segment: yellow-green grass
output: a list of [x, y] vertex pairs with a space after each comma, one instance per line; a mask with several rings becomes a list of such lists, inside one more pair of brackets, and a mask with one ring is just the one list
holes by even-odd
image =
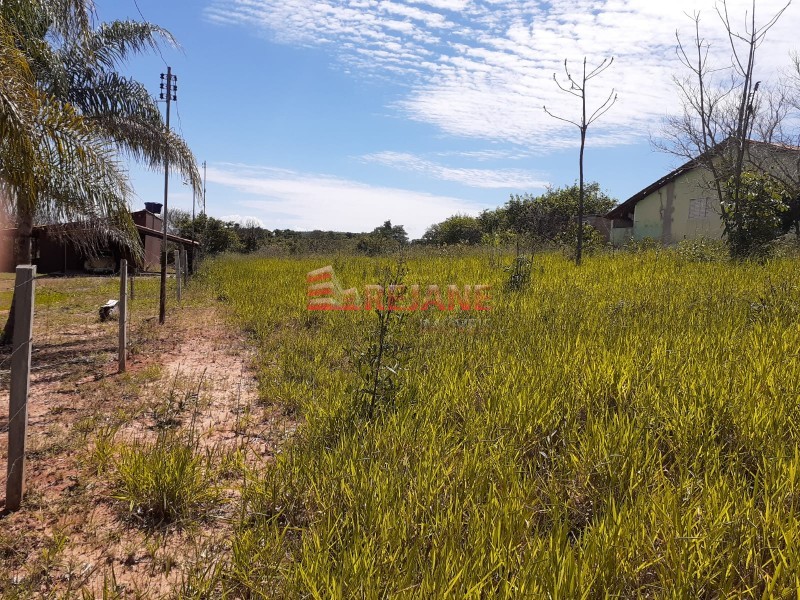
[[756, 263], [693, 262], [663, 251], [592, 257], [579, 269], [557, 255], [535, 256], [531, 286], [522, 292], [504, 292], [505, 274], [489, 255], [419, 257], [409, 260], [406, 284], [492, 284], [492, 312], [465, 315], [484, 320], [473, 327], [425, 326], [422, 314], [410, 313], [400, 335], [410, 346], [395, 405], [370, 420], [353, 417], [360, 385], [353, 360], [370, 340], [376, 317], [367, 312], [308, 312], [305, 273], [330, 263], [348, 288], [382, 281], [371, 259], [223, 259], [207, 264], [203, 277], [257, 340], [263, 398], [298, 411], [306, 421], [293, 442], [266, 471], [255, 473], [243, 492], [245, 505], [229, 559], [214, 572], [215, 583], [234, 595], [250, 591], [261, 597], [361, 598], [796, 597], [800, 588], [800, 324], [800, 263], [790, 259]]
[[[54, 277], [47, 275], [39, 275], [36, 279], [36, 295], [35, 300], [37, 308], [67, 311], [75, 309], [92, 310], [97, 308], [108, 300], [119, 298], [119, 275]], [[135, 278], [134, 288], [135, 298], [132, 303], [138, 300], [149, 305], [155, 302], [155, 311], [157, 315], [160, 282], [157, 276], [140, 276]], [[11, 307], [15, 274], [0, 274], [0, 311], [8, 311]], [[168, 306], [176, 304], [175, 278], [171, 276], [168, 280]]]

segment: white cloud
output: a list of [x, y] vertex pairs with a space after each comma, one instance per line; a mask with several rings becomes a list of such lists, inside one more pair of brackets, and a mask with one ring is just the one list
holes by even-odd
[[541, 176], [519, 169], [476, 169], [447, 167], [408, 153], [385, 151], [363, 156], [364, 160], [393, 167], [401, 170], [421, 173], [441, 180], [456, 182], [470, 187], [492, 189], [514, 189], [518, 190], [543, 189], [549, 184]]
[[439, 152], [435, 155], [444, 158], [453, 158], [451, 157], [473, 160], [479, 162], [494, 161], [499, 160], [506, 161], [526, 159], [531, 157], [533, 153], [529, 151], [524, 151], [517, 149], [513, 151], [508, 149], [487, 149], [483, 150], [458, 150]]
[[219, 218], [226, 222], [231, 222], [239, 224], [241, 226], [254, 226], [263, 228], [267, 227], [260, 218], [253, 216], [244, 216], [236, 214], [226, 215]]
[[250, 195], [251, 199], [240, 199], [236, 204], [255, 212], [268, 229], [329, 230], [358, 232], [370, 231], [387, 220], [403, 225], [412, 238], [421, 237], [427, 227], [457, 213], [477, 215], [482, 207], [457, 198], [386, 187], [375, 186], [325, 175], [300, 173], [288, 170], [237, 164], [225, 164], [209, 167], [207, 171], [208, 182], [235, 189], [238, 193]]
[[[543, 104], [569, 118], [578, 116], [578, 101], [558, 91], [552, 79], [554, 72], [562, 74], [564, 57], [576, 73], [585, 55], [593, 65], [606, 56], [615, 56], [614, 66], [590, 84], [590, 104], [601, 102], [612, 86], [619, 92], [619, 102], [590, 132], [589, 143], [602, 146], [623, 144], [646, 137], [658, 124], [665, 113], [676, 110], [676, 96], [671, 76], [682, 71], [675, 55], [675, 32], [678, 28], [688, 40], [693, 28], [685, 13], [702, 12], [703, 37], [711, 44], [712, 59], [729, 60], [730, 52], [712, 0], [673, 0], [669, 2], [638, 0], [358, 0], [215, 0], [206, 10], [206, 19], [219, 24], [253, 25], [279, 43], [328, 47], [347, 71], [405, 81], [409, 91], [393, 107], [407, 118], [435, 125], [448, 134], [516, 143], [540, 153], [577, 144], [578, 130], [545, 115]], [[795, 48], [795, 25], [800, 19], [800, 3], [789, 7], [760, 50], [756, 78], [767, 81], [778, 67], [787, 64], [789, 48]], [[783, 4], [784, 0], [760, 0], [756, 21], [763, 22]], [[735, 24], [742, 23], [751, 0], [728, 0]]]

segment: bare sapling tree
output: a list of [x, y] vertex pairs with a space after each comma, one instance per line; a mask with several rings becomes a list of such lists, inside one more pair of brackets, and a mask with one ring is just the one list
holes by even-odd
[[688, 74], [674, 79], [682, 107], [682, 113], [665, 118], [661, 139], [654, 142], [655, 147], [695, 162], [710, 172], [709, 184], [718, 198], [726, 235], [736, 235], [745, 228], [742, 198], [747, 195], [742, 187], [744, 171], [753, 169], [764, 172], [775, 172], [777, 164], [773, 152], [764, 157], [750, 150], [752, 137], [767, 142], [775, 141], [783, 131], [782, 124], [787, 115], [787, 96], [777, 88], [765, 89], [755, 75], [757, 50], [791, 3], [787, 3], [762, 25], [757, 24], [755, 0], [745, 15], [743, 30], [738, 30], [733, 23], [726, 0], [719, 0], [714, 8], [723, 27], [730, 61], [719, 65], [714, 62], [710, 43], [701, 34], [700, 13], [688, 15], [693, 24], [693, 37], [690, 43], [684, 41], [676, 30], [676, 54]]
[[577, 126], [580, 132], [579, 175], [579, 195], [577, 221], [577, 234], [575, 258], [576, 265], [580, 266], [582, 258], [584, 230], [584, 206], [585, 198], [584, 175], [584, 158], [586, 137], [589, 126], [606, 113], [617, 100], [617, 96], [613, 88], [604, 102], [589, 116], [587, 109], [587, 83], [598, 76], [610, 67], [614, 59], [604, 59], [598, 66], [587, 70], [587, 59], [584, 57], [582, 76], [577, 81], [570, 72], [566, 58], [564, 62], [564, 67], [566, 82], [562, 83], [558, 79], [557, 74], [553, 73], [553, 78], [559, 89], [580, 99], [581, 103], [581, 116], [579, 121], [559, 116], [553, 113], [545, 106], [542, 107], [548, 115], [556, 119]]

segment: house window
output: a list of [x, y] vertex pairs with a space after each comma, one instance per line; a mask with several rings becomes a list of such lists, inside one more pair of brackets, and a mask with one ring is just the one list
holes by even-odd
[[698, 219], [705, 219], [711, 216], [712, 212], [712, 203], [710, 198], [700, 198], [698, 199], [691, 199], [690, 201], [688, 218], [691, 220]]

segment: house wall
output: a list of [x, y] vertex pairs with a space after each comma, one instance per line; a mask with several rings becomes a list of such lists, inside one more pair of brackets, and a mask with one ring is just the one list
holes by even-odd
[[633, 234], [633, 227], [615, 227], [610, 230], [610, 241], [613, 246], [618, 247], [624, 246], [631, 241]]
[[161, 249], [162, 239], [158, 237], [150, 235], [144, 233], [140, 233], [144, 250], [144, 258], [143, 271], [160, 271]]
[[[76, 252], [73, 246], [57, 238], [49, 236], [46, 230], [35, 229], [31, 239], [32, 264], [36, 265], [38, 273], [50, 273], [81, 270], [83, 266], [83, 260]], [[16, 263], [14, 252], [16, 229], [8, 229], [0, 233], [0, 272], [7, 273], [14, 273], [16, 269]]]
[[16, 269], [16, 263], [14, 255], [15, 245], [15, 239], [16, 229], [5, 229], [0, 232], [0, 272], [7, 273], [14, 273]]
[[[162, 240], [161, 236], [156, 236], [146, 233], [140, 231], [141, 242], [144, 250], [143, 264], [141, 266], [142, 270], [147, 271], [160, 271], [161, 249]], [[157, 231], [163, 231], [163, 221], [161, 217], [153, 213], [146, 210], [141, 210], [130, 213], [135, 224]]]
[[[681, 175], [666, 185], [642, 199], [634, 208], [633, 238], [637, 240], [649, 238], [668, 244], [676, 243], [684, 239], [706, 238], [717, 239], [721, 238], [723, 229], [718, 200], [715, 192], [709, 185], [709, 180], [704, 169], [695, 169]], [[691, 200], [709, 199], [707, 214], [703, 217], [694, 214], [690, 216]]]
[[[80, 272], [84, 270], [84, 264], [88, 257], [85, 253], [71, 243], [49, 236], [46, 229], [36, 227], [32, 246], [33, 261], [39, 273], [70, 272]], [[127, 258], [129, 265], [144, 271], [160, 271], [162, 236], [140, 231], [139, 233], [144, 252], [142, 263], [138, 265], [128, 250], [112, 243], [107, 247], [98, 249], [104, 254], [111, 256], [118, 267], [120, 258]], [[0, 230], [0, 272], [13, 273], [15, 269], [14, 250], [15, 228]], [[135, 223], [159, 231], [162, 227], [163, 222], [159, 216], [143, 210], [131, 214]]]
[[163, 230], [163, 220], [157, 215], [146, 210], [141, 210], [130, 213], [135, 224], [159, 231]]
[[609, 242], [611, 235], [611, 228], [612, 224], [610, 219], [608, 219], [601, 215], [590, 215], [585, 218], [586, 222], [598, 231], [603, 238], [605, 242]]
[[800, 180], [800, 153], [793, 149], [777, 147], [761, 144], [750, 144], [745, 169], [765, 171], [784, 183], [795, 184]]
[[37, 266], [37, 273], [53, 273], [75, 271], [81, 271], [85, 260], [73, 245], [57, 238], [50, 237], [46, 231], [40, 231], [34, 240], [33, 247], [34, 256], [33, 261]]

